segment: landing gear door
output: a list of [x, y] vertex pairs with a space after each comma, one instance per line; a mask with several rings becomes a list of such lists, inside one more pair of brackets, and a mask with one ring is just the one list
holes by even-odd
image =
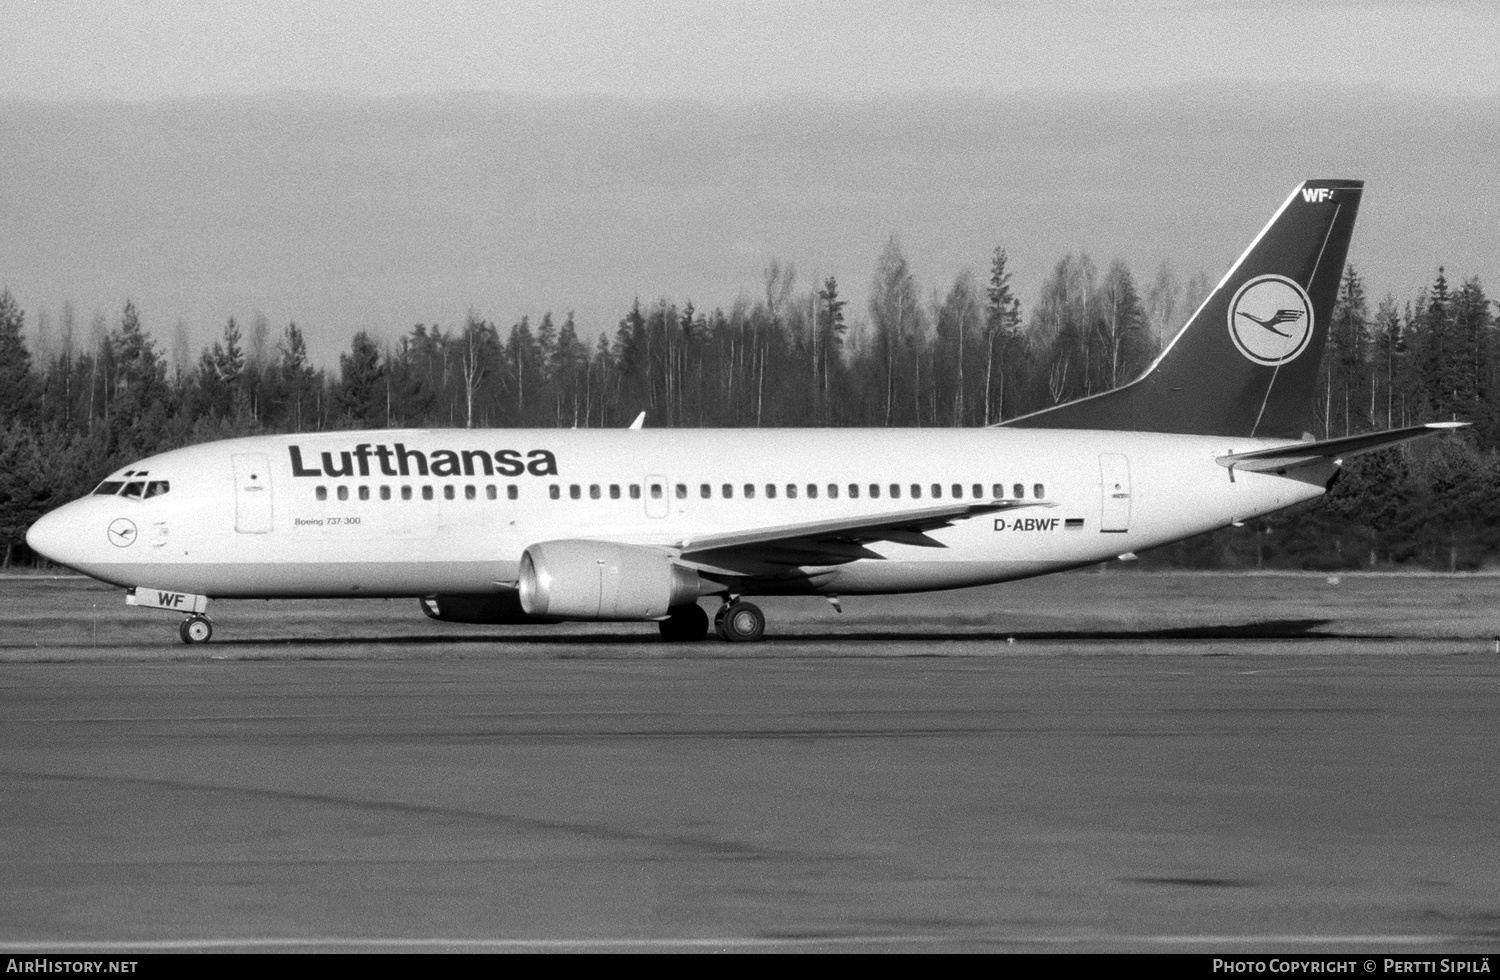
[[668, 515], [670, 506], [667, 477], [659, 475], [648, 475], [645, 480], [645, 508], [647, 516], [651, 518], [664, 518]]
[[1128, 458], [1121, 454], [1100, 454], [1102, 500], [1101, 533], [1128, 533], [1131, 513], [1131, 490]]
[[232, 457], [235, 486], [236, 532], [248, 534], [263, 534], [273, 531], [273, 513], [270, 475], [267, 456], [263, 454], [237, 454]]

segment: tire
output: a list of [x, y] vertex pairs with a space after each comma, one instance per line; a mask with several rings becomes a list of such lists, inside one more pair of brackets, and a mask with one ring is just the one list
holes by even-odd
[[716, 630], [721, 637], [730, 642], [756, 642], [763, 638], [765, 627], [765, 617], [762, 611], [752, 603], [738, 601], [721, 608], [716, 618]]
[[658, 624], [663, 641], [668, 642], [695, 642], [703, 640], [707, 634], [709, 626], [708, 615], [696, 604], [671, 610], [669, 617]]
[[193, 616], [183, 621], [179, 628], [179, 634], [182, 642], [192, 645], [206, 643], [211, 639], [213, 630], [211, 622], [203, 616]]

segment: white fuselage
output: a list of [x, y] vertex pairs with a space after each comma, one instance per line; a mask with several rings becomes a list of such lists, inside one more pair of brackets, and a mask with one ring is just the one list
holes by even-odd
[[59, 508], [34, 525], [30, 539], [40, 552], [95, 578], [121, 586], [177, 590], [218, 598], [409, 596], [492, 593], [515, 584], [522, 551], [533, 543], [561, 539], [596, 539], [673, 549], [694, 537], [848, 517], [873, 516], [952, 502], [1011, 500], [1029, 505], [960, 520], [928, 534], [929, 542], [869, 544], [870, 557], [799, 568], [784, 584], [759, 590], [834, 594], [891, 593], [964, 587], [1032, 576], [1118, 557], [1319, 497], [1337, 464], [1305, 466], [1286, 475], [1230, 471], [1215, 458], [1285, 442], [1142, 433], [991, 428], [987, 429], [623, 430], [392, 430], [250, 437], [181, 449], [136, 462], [108, 480], [166, 484], [155, 496], [95, 494]]

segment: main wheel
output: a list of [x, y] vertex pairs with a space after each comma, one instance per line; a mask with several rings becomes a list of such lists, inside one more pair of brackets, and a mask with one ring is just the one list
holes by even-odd
[[719, 610], [715, 620], [716, 631], [722, 639], [732, 642], [753, 642], [762, 639], [765, 627], [765, 617], [761, 610], [751, 602], [737, 601], [726, 605]]
[[680, 607], [670, 610], [668, 618], [659, 622], [660, 633], [665, 642], [693, 642], [703, 640], [707, 635], [709, 623], [707, 615], [699, 605], [694, 605]]
[[183, 642], [187, 644], [199, 644], [208, 642], [212, 636], [212, 625], [209, 620], [204, 617], [195, 615], [184, 620], [179, 629], [179, 634]]

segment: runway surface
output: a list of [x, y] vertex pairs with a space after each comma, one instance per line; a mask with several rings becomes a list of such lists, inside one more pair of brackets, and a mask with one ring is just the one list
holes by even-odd
[[[1283, 592], [1290, 607], [1192, 620], [1123, 619], [1112, 612], [1191, 596], [1192, 586], [1169, 578], [1134, 583], [1063, 581], [1049, 601], [1041, 591], [992, 593], [1034, 602], [1007, 634], [985, 611], [968, 619], [947, 601], [888, 605], [829, 626], [826, 609], [786, 604], [784, 637], [749, 649], [716, 642], [664, 647], [636, 627], [504, 634], [458, 631], [417, 618], [400, 637], [356, 605], [305, 612], [329, 635], [264, 637], [274, 624], [248, 615], [220, 618], [221, 634], [253, 637], [197, 649], [166, 642], [171, 619], [114, 609], [118, 596], [81, 585], [0, 584], [8, 609], [0, 644], [0, 947], [7, 950], [312, 949], [1477, 951], [1500, 950], [1500, 662], [1482, 602], [1497, 580], [1422, 583], [1434, 609], [1457, 594], [1466, 596], [1444, 619], [1386, 619], [1361, 634], [1352, 621], [1301, 607], [1314, 585], [1296, 578], [1254, 587]], [[76, 642], [77, 618], [100, 594], [111, 601], [103, 646]], [[1411, 584], [1362, 584], [1353, 604], [1392, 609]]]

